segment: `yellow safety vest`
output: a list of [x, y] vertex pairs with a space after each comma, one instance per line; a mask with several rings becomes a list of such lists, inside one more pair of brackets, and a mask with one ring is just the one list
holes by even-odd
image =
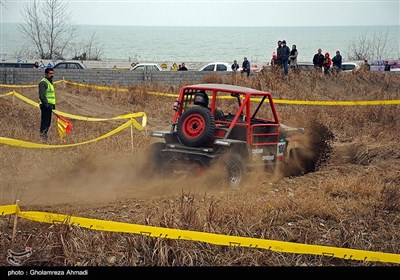
[[[49, 104], [51, 104], [55, 105], [56, 104], [55, 91], [54, 86], [47, 78], [43, 78], [42, 77], [41, 82], [43, 81], [47, 83], [46, 96], [46, 98]], [[39, 99], [39, 104], [43, 104], [42, 103]]]

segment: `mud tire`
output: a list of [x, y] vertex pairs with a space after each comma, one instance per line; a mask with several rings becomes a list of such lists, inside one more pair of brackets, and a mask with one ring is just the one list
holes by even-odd
[[225, 160], [227, 176], [226, 177], [226, 185], [230, 188], [238, 189], [242, 186], [245, 180], [246, 174], [245, 166], [243, 160], [243, 159], [239, 154], [235, 153], [228, 154]]

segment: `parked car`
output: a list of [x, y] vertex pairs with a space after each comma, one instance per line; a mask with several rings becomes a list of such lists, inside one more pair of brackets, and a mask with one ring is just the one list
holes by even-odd
[[139, 64], [135, 64], [130, 70], [133, 72], [148, 72], [159, 71], [163, 71], [163, 69], [156, 63], [137, 63]]
[[213, 62], [205, 65], [200, 68], [199, 71], [232, 71], [231, 66], [231, 64], [224, 62]]
[[73, 61], [62, 61], [57, 63], [52, 67], [55, 69], [86, 69], [86, 66], [79, 62]]
[[[357, 62], [342, 62], [341, 70], [344, 72], [349, 72], [356, 71], [360, 68], [360, 64]], [[314, 70], [314, 66], [312, 63], [304, 62], [299, 62], [298, 65], [298, 69], [307, 71]], [[333, 66], [331, 66], [331, 70], [333, 71]], [[323, 71], [322, 67], [321, 70], [322, 71]]]
[[[298, 62], [298, 68], [299, 70], [308, 71], [314, 70], [314, 66], [313, 63], [303, 62]], [[322, 69], [321, 70], [322, 72]]]
[[358, 71], [360, 67], [360, 64], [357, 62], [342, 62], [342, 64], [341, 68], [343, 72], [349, 72]]
[[34, 68], [34, 63], [21, 63], [5, 62], [1, 62], [0, 64], [0, 68]]

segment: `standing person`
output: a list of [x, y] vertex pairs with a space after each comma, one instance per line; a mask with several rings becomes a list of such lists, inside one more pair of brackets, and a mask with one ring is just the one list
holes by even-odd
[[364, 59], [364, 63], [362, 65], [362, 69], [365, 71], [370, 71], [370, 64], [369, 64], [367, 59]]
[[285, 75], [288, 75], [289, 64], [290, 48], [286, 45], [286, 41], [284, 39], [282, 42], [281, 51], [281, 55], [282, 65], [284, 72]]
[[289, 59], [290, 68], [295, 71], [296, 71], [298, 67], [297, 60], [298, 53], [297, 48], [295, 44], [292, 45], [292, 51], [291, 49]]
[[39, 93], [39, 103], [41, 112], [41, 116], [40, 133], [42, 139], [46, 141], [48, 138], [47, 134], [51, 124], [52, 112], [55, 108], [56, 100], [55, 89], [53, 84], [54, 70], [53, 68], [45, 68], [45, 77], [41, 79], [38, 85]]
[[271, 66], [275, 67], [276, 65], [277, 67], [277, 57], [276, 52], [273, 52], [272, 57], [270, 62]]
[[248, 76], [250, 75], [250, 71], [251, 67], [250, 63], [247, 58], [248, 57], [244, 57], [244, 60], [242, 64], [242, 68], [241, 73], [247, 73], [247, 77]]
[[332, 59], [333, 67], [333, 71], [334, 69], [335, 73], [339, 73], [341, 71], [342, 63], [342, 57], [340, 53], [337, 49], [336, 54]]
[[232, 63], [231, 68], [233, 72], [237, 72], [239, 68], [239, 63], [238, 65], [237, 60], [234, 60], [233, 65]]
[[277, 64], [278, 66], [282, 66], [282, 42], [280, 39], [277, 43], [278, 45], [276, 53], [277, 55]]
[[320, 47], [317, 52], [314, 56], [313, 58], [313, 62], [314, 68], [320, 72], [323, 66], [324, 60], [325, 59], [323, 53], [322, 55], [322, 50]]
[[384, 63], [384, 71], [390, 71], [391, 69], [390, 63], [389, 65], [387, 60], [385, 60]]
[[332, 63], [329, 52], [326, 52], [325, 55], [323, 65], [324, 74], [327, 75], [329, 74], [330, 68]]
[[185, 65], [185, 63], [182, 63], [178, 70], [179, 71], [187, 71], [188, 70]]
[[276, 52], [273, 52], [272, 57], [270, 62], [271, 68], [271, 70], [275, 72], [276, 73], [278, 72], [276, 72], [279, 67], [278, 64]]

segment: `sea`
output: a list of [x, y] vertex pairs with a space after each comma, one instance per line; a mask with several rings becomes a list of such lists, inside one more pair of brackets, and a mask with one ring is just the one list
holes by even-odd
[[[98, 52], [102, 61], [151, 62], [174, 62], [178, 63], [211, 62], [219, 61], [231, 63], [236, 59], [240, 64], [245, 56], [253, 63], [258, 63], [262, 64], [270, 61], [272, 54], [277, 49], [277, 40], [285, 40], [290, 49], [294, 43], [298, 48], [298, 62], [311, 62], [314, 55], [320, 47], [324, 53], [328, 52], [333, 56], [336, 50], [340, 51], [345, 61], [350, 59], [354, 47], [367, 38], [374, 38], [377, 47], [384, 47], [382, 59], [400, 59], [400, 25], [390, 26], [374, 26], [296, 27], [190, 27], [126, 26], [78, 25], [76, 35], [68, 46], [69, 54], [64, 56], [69, 60], [92, 41], [92, 49]], [[0, 57], [2, 61], [19, 60], [31, 61], [36, 58], [26, 54], [26, 49], [32, 49], [33, 43], [27, 40], [23, 34], [18, 30], [16, 23], [1, 23], [0, 32], [1, 45], [0, 52]]]

